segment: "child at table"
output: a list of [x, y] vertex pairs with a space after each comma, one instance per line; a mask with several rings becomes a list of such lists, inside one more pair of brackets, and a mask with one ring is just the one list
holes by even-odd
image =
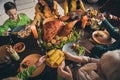
[[12, 30], [18, 26], [23, 26], [28, 24], [31, 23], [31, 19], [25, 14], [23, 13], [19, 13], [18, 15], [17, 10], [17, 9], [16, 5], [12, 2], [6, 2], [4, 5], [5, 12], [9, 17], [4, 23], [4, 24], [0, 26], [0, 36], [8, 36], [9, 34], [8, 35], [9, 32], [7, 31]]

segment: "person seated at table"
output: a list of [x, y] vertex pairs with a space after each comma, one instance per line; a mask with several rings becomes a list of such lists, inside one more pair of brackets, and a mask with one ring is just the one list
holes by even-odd
[[69, 53], [65, 52], [66, 59], [79, 63], [88, 63], [84, 65], [76, 70], [76, 75], [73, 75], [71, 70], [68, 66], [64, 68], [65, 64], [63, 62], [58, 68], [58, 73], [59, 75], [67, 80], [74, 80], [73, 77], [77, 78], [75, 79], [78, 80], [120, 80], [120, 75], [119, 77], [120, 72], [119, 68], [120, 64], [120, 50], [116, 50], [112, 51], [109, 51], [104, 54], [100, 59], [96, 60], [93, 59], [95, 58], [92, 58], [84, 56], [74, 56]]
[[41, 64], [43, 64], [46, 59], [45, 55], [44, 57], [43, 55], [34, 65], [30, 66], [23, 71], [24, 72], [20, 72], [14, 77], [9, 77], [2, 80], [27, 80], [32, 74], [36, 69], [36, 68], [41, 66]]
[[31, 21], [31, 20], [26, 14], [22, 13], [18, 14], [17, 11], [16, 5], [12, 2], [6, 2], [4, 5], [5, 12], [9, 17], [4, 23], [1, 27], [0, 25], [0, 34], [1, 36], [5, 36], [8, 35], [8, 31], [11, 30], [13, 30], [15, 27], [20, 26], [26, 25], [32, 22]]
[[90, 56], [92, 57], [99, 58], [103, 55], [102, 54], [108, 51], [119, 49], [120, 49], [120, 31], [118, 31], [113, 27], [115, 26], [112, 26], [106, 18], [102, 15], [101, 14], [100, 18], [102, 21], [101, 27], [102, 26], [104, 26], [106, 30], [107, 30], [111, 37], [115, 39], [115, 42], [114, 42], [109, 45], [97, 45], [91, 49], [91, 55]]
[[64, 12], [65, 16], [66, 15], [70, 12], [75, 11], [79, 9], [80, 9], [84, 12], [85, 12], [85, 8], [83, 3], [82, 0], [65, 0], [63, 4]]
[[59, 18], [60, 16], [59, 11], [58, 13], [58, 8], [57, 4], [58, 4], [56, 1], [52, 0], [38, 0], [38, 2], [35, 7], [35, 13], [34, 20], [33, 20], [31, 25], [33, 25], [40, 26], [40, 25], [44, 19], [51, 18]]

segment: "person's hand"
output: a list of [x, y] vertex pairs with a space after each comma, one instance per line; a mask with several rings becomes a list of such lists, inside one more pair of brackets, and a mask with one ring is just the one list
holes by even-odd
[[4, 32], [4, 36], [9, 36], [9, 33], [11, 32], [8, 32], [12, 30], [10, 28]]
[[65, 65], [65, 61], [63, 59], [63, 62], [57, 67], [62, 68], [64, 69]]
[[64, 52], [65, 58], [65, 59], [70, 60], [76, 62], [82, 62], [82, 58], [83, 59], [81, 56], [77, 56], [73, 55], [72, 54], [68, 52]]
[[100, 19], [102, 21], [106, 20], [105, 19], [104, 14], [102, 14], [102, 13], [98, 15], [98, 19]]
[[39, 59], [35, 64], [36, 67], [38, 67], [45, 62], [46, 58], [46, 56], [43, 56], [39, 58]]
[[7, 51], [7, 52], [12, 53], [10, 54], [16, 53], [16, 52], [11, 45], [10, 45], [6, 47]]
[[36, 26], [33, 24], [28, 24], [25, 26], [25, 30], [26, 30], [30, 29], [31, 31], [31, 26]]
[[112, 19], [118, 21], [120, 20], [120, 18], [116, 16], [110, 14], [109, 17], [109, 19]]
[[75, 55], [70, 54], [72, 53], [66, 52], [64, 50], [65, 58], [68, 60], [72, 60], [74, 56]]
[[4, 34], [4, 36], [9, 36], [9, 31], [5, 31]]
[[65, 67], [65, 71], [63, 67], [58, 67], [58, 73], [59, 75], [67, 80], [73, 80], [72, 73], [69, 67], [67, 66]]

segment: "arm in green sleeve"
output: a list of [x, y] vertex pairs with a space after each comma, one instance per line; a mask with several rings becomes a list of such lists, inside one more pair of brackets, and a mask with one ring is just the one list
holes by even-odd
[[120, 35], [119, 34], [115, 29], [109, 22], [106, 18], [102, 23], [101, 25], [103, 25], [107, 30], [112, 37], [116, 39], [119, 39], [118, 35], [119, 37]]
[[4, 36], [4, 32], [8, 30], [9, 28], [9, 23], [7, 21], [1, 26], [0, 27], [0, 36]]
[[29, 78], [36, 69], [37, 68], [33, 65], [27, 68], [22, 72], [19, 73], [15, 76], [23, 80], [25, 80]]

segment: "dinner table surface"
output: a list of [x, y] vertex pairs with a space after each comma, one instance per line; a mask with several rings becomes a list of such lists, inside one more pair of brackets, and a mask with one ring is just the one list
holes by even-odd
[[[34, 38], [32, 34], [28, 37], [23, 39], [19, 38], [18, 37], [14, 35], [10, 37], [4, 37], [5, 38], [1, 37], [3, 38], [0, 37], [0, 38], [4, 40], [5, 39], [8, 41], [3, 42], [5, 43], [0, 43], [1, 46], [7, 43], [8, 44], [14, 45], [15, 44], [19, 42], [24, 42], [26, 47], [24, 51], [20, 53], [18, 53], [20, 57], [20, 60], [18, 61], [11, 60], [13, 61], [9, 64], [4, 66], [4, 68], [1, 64], [0, 67], [0, 79], [8, 77], [17, 75], [19, 67], [20, 67], [20, 64], [25, 57], [31, 54], [40, 54], [41, 56], [46, 54], [47, 50], [44, 49], [44, 47], [40, 47], [37, 43], [37, 39]], [[45, 68], [40, 75], [37, 76], [32, 78], [29, 78], [29, 80], [57, 80], [57, 69], [55, 68], [50, 68], [50, 67], [46, 65]], [[93, 46], [95, 45], [89, 40], [91, 35], [91, 33], [86, 31], [85, 32], [84, 37], [80, 39], [79, 40], [79, 44], [83, 46], [88, 50], [87, 53], [89, 53], [89, 49]], [[12, 38], [12, 41], [9, 40], [9, 38]], [[6, 39], [8, 38], [8, 40]]]
[[[0, 80], [4, 78], [15, 76], [16, 76], [19, 70], [20, 64], [23, 60], [26, 57], [32, 54], [40, 54], [42, 57], [42, 55], [46, 55], [47, 50], [44, 49], [44, 47], [39, 46], [37, 42], [37, 39], [34, 38], [33, 35], [32, 33], [30, 36], [22, 39], [17, 37], [18, 36], [13, 35], [9, 36], [0, 36], [0, 47], [4, 45], [9, 44], [13, 45], [17, 43], [17, 42], [21, 42], [25, 43], [26, 48], [25, 49], [23, 52], [19, 53], [20, 59], [21, 60], [15, 61], [13, 59], [11, 63], [6, 65], [7, 64], [2, 65], [4, 64], [0, 64]], [[52, 68], [47, 65], [46, 65], [44, 70], [39, 75], [35, 77], [29, 78], [29, 80], [57, 80], [57, 68]], [[86, 29], [83, 37], [78, 40], [80, 45], [81, 45], [86, 48], [86, 56], [89, 56], [91, 48], [95, 46], [97, 44], [91, 41], [91, 36], [93, 31], [91, 31], [88, 29]], [[71, 63], [74, 64], [74, 62], [73, 62], [67, 61], [68, 63], [65, 65], [69, 65], [69, 62], [70, 62], [71, 65]], [[95, 5], [94, 5], [95, 7], [97, 6]], [[98, 0], [100, 1], [102, 0]], [[88, 6], [89, 8], [89, 5]]]
[[[41, 56], [46, 54], [46, 50], [45, 52], [41, 47], [38, 46], [37, 41], [38, 40], [34, 39], [33, 35], [30, 35], [30, 36], [24, 39], [17, 38], [17, 36], [12, 36], [12, 44], [11, 41], [8, 39], [11, 37], [0, 37], [2, 41], [2, 38], [4, 41], [5, 39], [8, 40], [3, 43], [3, 42], [0, 43], [1, 46], [0, 47], [7, 44], [11, 44], [13, 45], [17, 43], [18, 42], [24, 42], [26, 47], [24, 51], [20, 53], [18, 53], [20, 57], [20, 60], [16, 61], [12, 60], [13, 61], [9, 64], [0, 64], [0, 79], [6, 78], [8, 77], [12, 77], [17, 75], [20, 65], [20, 64], [24, 58], [28, 56], [28, 55], [35, 54], [40, 54]], [[50, 67], [46, 65], [45, 68], [40, 75], [39, 75], [35, 77], [29, 78], [29, 80], [57, 80], [57, 72], [55, 68], [50, 68]], [[52, 77], [53, 76], [55, 77]]]
[[[32, 33], [31, 35], [25, 38], [19, 38], [15, 35], [5, 36], [0, 36], [0, 47], [4, 45], [9, 44], [13, 45], [19, 42], [23, 42], [24, 43], [26, 47], [24, 51], [20, 53], [19, 52], [20, 60], [16, 61], [12, 60], [12, 62], [11, 63], [6, 65], [6, 64], [4, 65], [0, 64], [0, 80], [4, 78], [15, 76], [17, 75], [20, 65], [20, 64], [23, 60], [26, 57], [31, 54], [40, 54], [41, 56], [46, 54], [47, 50], [44, 49], [44, 47], [40, 47], [37, 42], [37, 38], [36, 40], [33, 35]], [[57, 70], [56, 68], [52, 68], [46, 65], [44, 70], [39, 75], [35, 77], [29, 78], [29, 80], [57, 80]], [[89, 55], [91, 48], [94, 47], [95, 44], [90, 41], [91, 36], [92, 32], [88, 29], [87, 30], [86, 28], [85, 33], [83, 37], [79, 39], [79, 44], [85, 47], [86, 49], [86, 55]], [[72, 63], [74, 66], [74, 62], [68, 61], [66, 61], [66, 65], [68, 65]], [[88, 6], [89, 8], [89, 5]]]

